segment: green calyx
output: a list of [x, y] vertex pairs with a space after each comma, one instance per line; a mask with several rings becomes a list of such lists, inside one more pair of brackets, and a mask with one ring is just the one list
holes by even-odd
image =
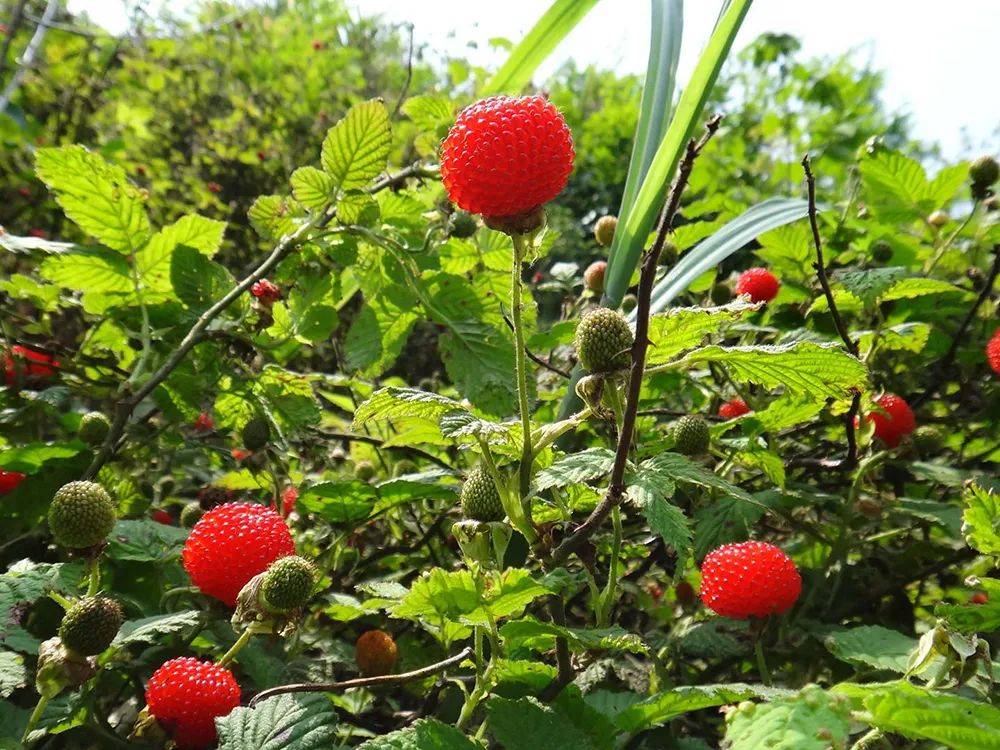
[[83, 549], [97, 546], [104, 541], [113, 528], [117, 518], [116, 508], [109, 494], [101, 485], [86, 480], [67, 483], [56, 492], [49, 509], [48, 518], [50, 529], [57, 543], [61, 546], [71, 549]]

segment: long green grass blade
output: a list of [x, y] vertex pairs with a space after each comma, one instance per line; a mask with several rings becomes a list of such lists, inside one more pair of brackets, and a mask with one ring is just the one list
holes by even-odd
[[699, 123], [705, 104], [752, 0], [732, 0], [721, 16], [679, 101], [671, 123], [658, 148], [633, 205], [627, 215], [620, 217], [610, 256], [614, 264], [609, 263], [606, 278], [605, 303], [614, 307], [620, 303], [665, 196], [686, 143]]
[[562, 40], [596, 4], [598, 0], [555, 0], [531, 30], [513, 50], [505, 63], [486, 83], [480, 94], [485, 95], [505, 93], [517, 93], [527, 84], [538, 67], [549, 55]]

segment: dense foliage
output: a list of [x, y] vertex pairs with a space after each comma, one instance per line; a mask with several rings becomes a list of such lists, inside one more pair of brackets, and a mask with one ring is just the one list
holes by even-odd
[[[195, 22], [169, 22], [117, 39], [64, 14], [0, 120], [4, 200], [0, 208], [0, 689], [0, 747], [146, 747], [299, 748], [696, 748], [997, 747], [992, 648], [1000, 623], [1000, 580], [990, 577], [1000, 553], [997, 296], [1000, 244], [994, 160], [930, 166], [934, 146], [910, 142], [905, 122], [879, 105], [880, 76], [845, 59], [803, 60], [796, 39], [768, 34], [731, 58], [693, 118], [696, 139], [672, 177], [677, 210], [641, 244], [650, 248], [619, 307], [601, 295], [622, 258], [607, 254], [628, 174], [643, 81], [567, 65], [544, 88], [572, 131], [576, 162], [567, 187], [547, 208], [547, 225], [504, 233], [454, 206], [440, 181], [439, 147], [460, 110], [490, 86], [489, 72], [412, 47], [405, 30], [350, 15], [337, 0], [310, 0], [246, 10], [211, 3]], [[16, 50], [26, 45], [45, 3], [29, 2], [21, 22], [5, 30]], [[816, 203], [808, 202], [804, 152], [816, 174]]]

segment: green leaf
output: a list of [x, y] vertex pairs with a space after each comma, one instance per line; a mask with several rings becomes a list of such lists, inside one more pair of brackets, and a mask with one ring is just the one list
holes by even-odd
[[296, 431], [311, 425], [318, 424], [321, 418], [321, 411], [308, 376], [287, 370], [274, 365], [267, 365], [259, 375], [253, 387], [254, 392], [267, 409], [270, 415], [282, 431]]
[[508, 649], [528, 648], [538, 652], [548, 652], [554, 648], [556, 637], [565, 637], [571, 649], [575, 651], [588, 651], [592, 650], [617, 651], [639, 654], [648, 654], [649, 646], [638, 636], [629, 632], [618, 626], [591, 629], [562, 627], [548, 622], [541, 622], [530, 618], [506, 623], [500, 629], [500, 633]]
[[569, 701], [561, 696], [556, 705], [546, 705], [531, 697], [512, 700], [494, 696], [487, 702], [487, 725], [492, 736], [506, 750], [598, 750], [611, 749], [610, 741], [587, 730], [594, 721], [592, 708], [585, 722], [581, 716], [572, 714], [562, 707]]
[[151, 236], [151, 228], [139, 191], [130, 184], [123, 169], [109, 164], [100, 156], [78, 145], [53, 148], [43, 148], [36, 151], [36, 172], [39, 178], [54, 191], [57, 201], [68, 217], [86, 233], [95, 237], [112, 249], [124, 253], [134, 253], [144, 246]]
[[87, 448], [80, 442], [67, 444], [28, 443], [0, 451], [0, 466], [9, 471], [15, 471], [30, 474], [34, 473], [43, 467], [47, 462], [60, 459], [74, 457]]
[[187, 307], [199, 312], [209, 308], [227, 294], [235, 286], [235, 282], [228, 270], [223, 266], [211, 260], [197, 250], [182, 244], [176, 248], [171, 257], [170, 279], [176, 295]]
[[963, 514], [965, 536], [970, 546], [984, 554], [1000, 556], [1000, 497], [991, 490], [987, 490], [974, 483], [969, 483], [962, 494], [965, 507]]
[[723, 365], [733, 379], [743, 383], [752, 383], [771, 389], [783, 386], [787, 393], [822, 399], [832, 398], [840, 400], [850, 397], [852, 390], [864, 388], [867, 381], [867, 371], [863, 363], [837, 346], [816, 344], [811, 342], [797, 342], [775, 346], [746, 346], [726, 348], [717, 346], [710, 346], [697, 349], [686, 355], [682, 361], [686, 364], [715, 362]]
[[834, 747], [846, 747], [851, 730], [851, 719], [849, 703], [843, 696], [831, 695], [814, 685], [804, 688], [799, 695], [761, 705], [742, 705], [727, 718], [725, 745], [732, 750], [761, 750], [765, 748], [777, 750], [827, 750]]
[[297, 225], [294, 219], [295, 207], [292, 200], [277, 195], [259, 196], [253, 203], [248, 211], [248, 217], [252, 226], [262, 238], [276, 240], [295, 231]]
[[693, 686], [683, 686], [659, 693], [626, 709], [619, 714], [616, 723], [622, 731], [634, 733], [663, 724], [676, 717], [688, 712], [756, 698], [771, 699], [788, 696], [792, 691], [740, 683]]
[[53, 591], [68, 593], [73, 591], [83, 574], [83, 565], [79, 563], [35, 563], [28, 560], [23, 560], [10, 566], [5, 573], [0, 574], [0, 631], [16, 624], [20, 605], [33, 603]]
[[322, 146], [321, 159], [323, 168], [331, 179], [333, 189], [343, 191], [362, 188], [385, 169], [391, 143], [389, 114], [382, 100], [371, 100], [353, 106], [341, 120], [329, 130]]
[[536, 480], [536, 491], [542, 492], [553, 487], [564, 487], [596, 479], [610, 472], [614, 461], [614, 452], [606, 448], [589, 448], [580, 452], [561, 457], [548, 467], [537, 473]]
[[107, 555], [113, 560], [164, 563], [179, 557], [181, 549], [191, 530], [163, 524], [149, 519], [141, 520], [121, 520], [117, 522], [108, 539]]
[[359, 746], [359, 750], [480, 750], [480, 745], [475, 743], [454, 727], [431, 718], [421, 718], [407, 728], [374, 738]]
[[300, 204], [310, 209], [321, 209], [327, 206], [331, 200], [337, 188], [334, 180], [328, 173], [314, 167], [306, 166], [298, 169], [291, 175], [290, 182], [293, 196]]
[[699, 345], [708, 335], [721, 333], [731, 324], [746, 314], [760, 309], [760, 304], [750, 304], [743, 300], [738, 300], [725, 306], [705, 308], [696, 307], [686, 308], [674, 308], [666, 312], [652, 316], [650, 320], [650, 346], [647, 357], [648, 366], [668, 361], [676, 355]]
[[39, 269], [40, 276], [62, 287], [87, 294], [98, 293], [119, 293], [129, 295], [133, 294], [134, 286], [127, 260], [119, 254], [102, 248], [82, 248], [77, 251], [47, 258], [43, 262]]
[[563, 39], [595, 5], [598, 0], [555, 0], [512, 52], [505, 63], [486, 83], [480, 92], [481, 96], [503, 93], [518, 93], [531, 79], [534, 72]]
[[907, 671], [910, 654], [917, 646], [917, 640], [879, 625], [835, 629], [821, 637], [821, 641], [832, 654], [843, 661], [856, 665], [861, 664], [877, 669], [893, 671], [901, 674]]
[[850, 292], [867, 306], [871, 306], [890, 288], [906, 275], [906, 269], [901, 267], [889, 267], [837, 272], [833, 273], [833, 280], [841, 284]]
[[359, 406], [355, 413], [351, 429], [362, 430], [368, 424], [379, 423], [402, 418], [412, 418], [431, 422], [436, 425], [443, 415], [456, 410], [467, 411], [460, 402], [434, 393], [412, 388], [391, 386], [379, 390]]
[[315, 484], [303, 490], [297, 502], [297, 506], [332, 523], [345, 523], [367, 518], [373, 509], [378, 496], [377, 490], [368, 483], [359, 481], [332, 481]]
[[1000, 709], [951, 695], [927, 691], [902, 681], [887, 687], [876, 689], [864, 700], [864, 706], [871, 715], [871, 723], [878, 728], [913, 739], [928, 739], [957, 750], [997, 750], [1000, 746]]
[[162, 642], [166, 636], [192, 629], [201, 622], [201, 612], [194, 610], [189, 610], [165, 614], [160, 614], [136, 620], [131, 620], [124, 622], [112, 645], [119, 647], [142, 643], [156, 644]]
[[934, 610], [936, 616], [945, 618], [951, 626], [962, 633], [989, 632], [1000, 628], [1000, 580], [992, 578], [977, 579], [976, 587], [982, 588], [988, 599], [985, 603], [964, 605], [938, 604]]
[[724, 543], [746, 540], [750, 534], [750, 530], [763, 514], [762, 506], [731, 498], [720, 498], [700, 507], [695, 513], [695, 556], [700, 559], [712, 549]]
[[316, 748], [332, 746], [335, 741], [335, 728], [338, 721], [333, 705], [325, 694], [319, 693], [285, 694], [266, 699], [252, 708], [238, 707], [225, 717], [216, 720], [219, 737], [219, 750], [312, 750]]
[[867, 202], [881, 219], [888, 222], [902, 222], [925, 218], [933, 211], [947, 204], [966, 180], [968, 170], [966, 166], [960, 165], [943, 169], [933, 180], [929, 182], [922, 166], [918, 161], [895, 151], [886, 150], [860, 162], [860, 171], [866, 191]]
[[220, 248], [226, 226], [225, 222], [216, 221], [194, 214], [190, 214], [182, 217], [175, 222], [164, 227], [151, 237], [149, 243], [136, 254], [136, 268], [144, 288], [161, 291], [170, 289], [170, 276], [173, 252], [180, 246], [196, 250], [207, 258], [212, 258]]
[[25, 686], [27, 679], [27, 671], [25, 667], [23, 656], [12, 651], [0, 650], [0, 698], [7, 698], [16, 690]]
[[626, 491], [628, 499], [643, 511], [651, 531], [659, 535], [667, 546], [675, 551], [677, 562], [675, 569], [675, 578], [683, 574], [692, 552], [692, 542], [693, 534], [690, 522], [682, 510], [668, 501], [674, 494], [676, 487], [673, 478], [663, 471], [650, 471], [645, 466], [633, 475], [626, 477], [627, 487]]
[[742, 489], [732, 484], [698, 463], [680, 454], [665, 452], [644, 461], [639, 468], [641, 473], [659, 474], [671, 481], [689, 483], [704, 487], [718, 490], [724, 495], [748, 503], [756, 505], [761, 505]]

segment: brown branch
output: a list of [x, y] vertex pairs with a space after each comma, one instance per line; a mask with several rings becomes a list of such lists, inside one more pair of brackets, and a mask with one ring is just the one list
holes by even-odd
[[698, 141], [690, 140], [683, 158], [679, 165], [676, 179], [669, 193], [660, 218], [658, 233], [653, 245], [643, 258], [640, 276], [635, 336], [631, 354], [632, 360], [625, 407], [609, 487], [601, 501], [586, 520], [559, 544], [551, 555], [552, 566], [560, 565], [589, 538], [621, 502], [625, 493], [624, 477], [635, 429], [641, 386], [649, 343], [648, 339], [651, 299], [659, 257], [667, 237], [673, 230], [673, 222], [695, 161], [700, 152], [717, 130], [722, 116], [716, 115], [707, 122], [704, 135]]
[[[856, 343], [851, 339], [846, 325], [838, 309], [830, 286], [823, 255], [822, 243], [818, 225], [815, 195], [815, 180], [811, 168], [809, 155], [805, 154], [801, 163], [804, 169], [808, 200], [808, 212], [816, 253], [815, 269], [837, 331], [849, 353], [855, 357], [859, 357], [859, 351]], [[850, 408], [844, 419], [845, 428], [848, 445], [847, 454], [844, 463], [845, 468], [851, 468], [857, 464], [858, 448], [855, 425], [855, 420], [859, 413], [861, 394], [855, 390]]]
[[945, 381], [946, 371], [956, 358], [958, 349], [979, 309], [990, 296], [996, 280], [1000, 272], [1000, 243], [993, 246], [994, 259], [989, 274], [980, 293], [972, 306], [967, 313], [952, 340], [950, 347], [938, 362], [933, 366], [931, 384], [913, 400], [913, 405], [918, 405], [930, 398]]
[[409, 33], [407, 62], [406, 63], [406, 74], [404, 84], [397, 99], [393, 112], [393, 117], [397, 116], [409, 90], [412, 81], [413, 67], [414, 39], [414, 23], [407, 24]]
[[[524, 350], [528, 358], [538, 365], [568, 380], [572, 377], [570, 373], [557, 367], [546, 360], [533, 353], [526, 345]], [[506, 314], [502, 312], [502, 317], [509, 329], [513, 331], [513, 324]]]
[[396, 685], [415, 680], [442, 672], [472, 656], [473, 650], [470, 646], [460, 652], [442, 661], [408, 672], [395, 675], [387, 675], [354, 679], [329, 683], [296, 683], [279, 686], [265, 690], [257, 694], [249, 703], [250, 709], [262, 701], [273, 696], [290, 693], [315, 692], [337, 692], [353, 688], [387, 685]]

